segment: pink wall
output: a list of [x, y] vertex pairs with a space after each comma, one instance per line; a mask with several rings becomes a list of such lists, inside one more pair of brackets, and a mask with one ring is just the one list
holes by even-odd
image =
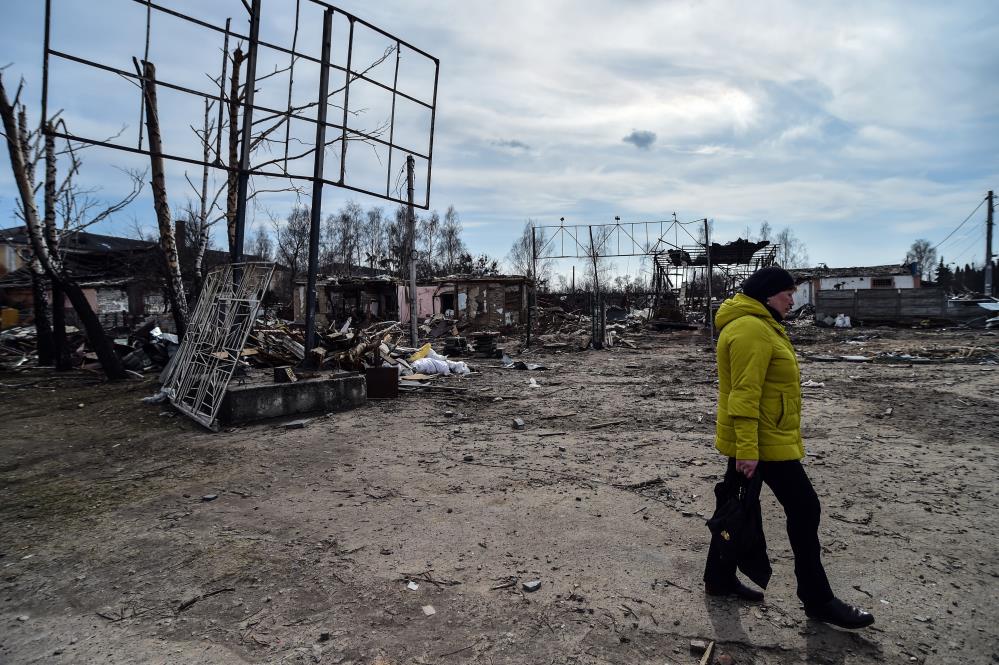
[[[434, 299], [433, 297], [437, 290], [438, 286], [421, 286], [417, 285], [417, 316], [421, 319], [434, 315]], [[399, 320], [404, 322], [409, 320], [410, 315], [409, 294], [409, 290], [408, 286], [397, 286], [397, 292], [399, 307]]]

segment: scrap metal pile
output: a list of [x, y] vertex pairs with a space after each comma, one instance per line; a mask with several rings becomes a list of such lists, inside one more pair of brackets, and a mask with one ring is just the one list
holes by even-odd
[[[538, 307], [535, 328], [537, 339], [545, 349], [556, 351], [582, 351], [591, 347], [592, 337], [592, 318], [578, 311], [567, 312], [561, 307]], [[619, 317], [609, 311], [606, 333], [605, 346], [611, 347], [618, 344], [632, 348], [636, 348], [632, 340], [628, 339], [625, 335], [639, 333], [646, 325], [642, 310], [626, 313], [622, 309]]]
[[[178, 343], [177, 336], [162, 331], [157, 327], [155, 319], [150, 319], [126, 336], [114, 338], [114, 349], [121, 358], [125, 369], [137, 374], [149, 370], [162, 369], [176, 350]], [[35, 326], [21, 326], [0, 331], [0, 366], [10, 369], [37, 364], [37, 334]], [[74, 326], [65, 327], [70, 368], [94, 371], [102, 369], [97, 356], [90, 346], [84, 333]]]
[[[408, 330], [398, 321], [381, 321], [365, 328], [352, 328], [350, 319], [340, 327], [334, 324], [325, 330], [317, 330], [315, 347], [308, 351], [310, 365], [317, 369], [335, 369], [357, 371], [384, 361], [392, 363], [413, 353], [415, 349], [400, 345], [400, 340], [408, 336]], [[251, 331], [242, 356], [251, 366], [268, 367], [299, 364], [306, 360], [305, 327], [274, 318], [260, 317]], [[453, 320], [438, 316], [427, 319], [418, 329], [423, 339], [437, 339], [448, 333], [457, 333]]]

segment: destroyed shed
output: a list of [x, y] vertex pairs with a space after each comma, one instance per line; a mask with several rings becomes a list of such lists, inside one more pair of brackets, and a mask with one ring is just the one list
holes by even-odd
[[[76, 280], [105, 328], [134, 327], [151, 315], [158, 317], [163, 328], [173, 331], [173, 324], [169, 312], [169, 302], [165, 296], [162, 253], [157, 242], [75, 231], [63, 235], [60, 240], [60, 251], [69, 270]], [[34, 319], [31, 268], [23, 262], [22, 256], [28, 253], [30, 243], [25, 226], [0, 230], [0, 242], [5, 250], [0, 253], [0, 307], [18, 310], [16, 325], [31, 323]], [[193, 249], [182, 241], [185, 236], [183, 219], [176, 222], [179, 241], [178, 249], [187, 286], [193, 284]], [[229, 252], [207, 249], [201, 263], [205, 270], [230, 262]], [[275, 269], [276, 279], [271, 282], [271, 290], [279, 287], [288, 269], [278, 265]], [[66, 320], [75, 326], [78, 317], [70, 302], [65, 300]], [[245, 261], [257, 261], [260, 257], [245, 255]]]
[[[441, 315], [451, 319], [491, 327], [520, 324], [527, 319], [529, 278], [517, 275], [476, 276], [452, 275], [447, 277], [433, 279], [417, 285], [416, 294], [417, 317], [421, 319]], [[353, 275], [348, 277], [321, 277], [317, 283], [317, 319], [326, 326], [336, 322], [344, 322], [349, 318], [359, 323], [381, 320], [408, 321], [410, 314], [410, 297], [408, 284], [403, 280], [386, 275], [370, 276]], [[305, 279], [299, 279], [294, 290], [294, 319], [303, 322], [306, 283]]]
[[[519, 275], [470, 276], [466, 275], [453, 275], [433, 280], [435, 285], [432, 301], [434, 309], [429, 315], [438, 313], [464, 321], [491, 327], [506, 325], [518, 325], [527, 320], [528, 294], [531, 278]], [[425, 316], [425, 312], [419, 312], [420, 316]]]
[[[371, 276], [354, 275], [347, 277], [330, 277], [320, 278], [317, 282], [317, 321], [322, 325], [328, 326], [336, 321], [344, 322], [349, 318], [359, 323], [377, 320], [399, 320], [399, 300], [404, 298], [405, 286], [402, 280], [387, 275]], [[305, 321], [305, 304], [306, 279], [296, 280], [293, 296], [293, 313], [295, 321]]]
[[[158, 270], [158, 246], [153, 242], [81, 232], [64, 235], [60, 242], [63, 259], [105, 327], [132, 326], [147, 315], [164, 313], [169, 308], [162, 291], [162, 283]], [[2, 254], [4, 262], [0, 269], [0, 306], [18, 310], [18, 323], [30, 323], [35, 319], [31, 268], [23, 263], [20, 250], [27, 249], [29, 242], [25, 226], [0, 230], [5, 249]], [[73, 325], [78, 321], [70, 302], [65, 300], [66, 320]]]

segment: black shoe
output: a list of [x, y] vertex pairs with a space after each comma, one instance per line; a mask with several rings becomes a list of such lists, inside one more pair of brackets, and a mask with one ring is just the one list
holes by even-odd
[[724, 584], [716, 584], [705, 582], [705, 593], [710, 596], [734, 596], [747, 601], [756, 602], [761, 602], [764, 598], [764, 594], [743, 584], [738, 579], [734, 579], [729, 582]]
[[848, 629], [859, 629], [873, 624], [875, 620], [872, 614], [837, 599], [836, 597], [824, 604], [811, 607], [805, 606], [806, 615], [812, 619]]

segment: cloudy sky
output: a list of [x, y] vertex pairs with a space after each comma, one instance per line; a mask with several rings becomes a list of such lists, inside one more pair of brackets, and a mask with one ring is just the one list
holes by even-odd
[[[717, 239], [730, 241], [765, 220], [778, 229], [788, 226], [806, 243], [811, 262], [845, 266], [899, 262], [915, 238], [941, 242], [999, 182], [999, 8], [996, 2], [750, 2], [610, 0], [482, 1], [389, 0], [378, 2], [342, 1], [338, 5], [439, 58], [440, 71], [430, 206], [443, 212], [452, 203], [459, 210], [470, 250], [503, 256], [528, 217], [541, 224], [629, 221], [712, 218]], [[62, 43], [123, 67], [133, 54], [141, 57], [142, 29], [126, 17], [142, 9], [130, 0], [54, 0], [63, 10]], [[99, 83], [66, 70], [58, 72], [63, 107], [76, 130], [96, 134], [127, 123], [134, 143], [138, 110], [126, 83]], [[0, 30], [0, 65], [12, 62], [5, 79], [24, 75], [35, 118], [39, 93], [43, 2], [5, 2]], [[172, 35], [164, 20], [153, 33], [184, 45], [183, 56], [159, 54], [164, 69], [177, 56], [174, 72], [211, 71], [218, 66], [201, 64], [217, 47], [186, 35]], [[983, 260], [984, 208], [938, 249], [948, 261]], [[110, 165], [142, 164], [115, 151], [92, 150], [87, 156], [87, 179], [111, 196], [125, 185]], [[290, 35], [295, 0], [267, 0], [264, 30], [276, 40]], [[154, 221], [148, 197], [103, 229], [113, 231]], [[283, 215], [294, 199], [287, 193], [262, 197], [253, 217], [261, 225], [265, 209]], [[15, 193], [6, 161], [0, 168], [0, 213], [9, 221]], [[374, 198], [341, 190], [327, 192], [323, 208], [333, 210], [351, 197], [365, 207], [387, 204]], [[164, 103], [179, 127], [197, 121], [197, 105], [167, 99]], [[237, 2], [219, 0], [212, 7], [218, 15], [229, 2], [235, 29], [243, 29]], [[176, 201], [186, 196], [180, 167], [173, 167], [171, 189]], [[316, 41], [318, 23], [312, 19], [300, 34], [300, 43]], [[88, 16], [81, 8], [99, 5], [116, 17]], [[204, 8], [203, 2], [163, 0], [166, 5]], [[624, 260], [618, 269], [635, 272], [637, 264]], [[427, 79], [414, 73], [414, 91]]]

